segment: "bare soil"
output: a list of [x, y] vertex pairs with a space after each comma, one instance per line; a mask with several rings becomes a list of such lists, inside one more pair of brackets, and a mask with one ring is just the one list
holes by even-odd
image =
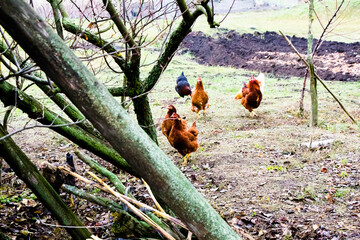
[[[304, 77], [306, 68], [303, 63], [290, 47], [282, 36], [274, 32], [270, 32], [250, 34], [240, 34], [234, 31], [228, 31], [213, 38], [205, 35], [201, 32], [193, 32], [187, 36], [182, 46], [186, 49], [182, 52], [190, 51], [199, 63], [214, 66], [229, 66], [233, 67], [259, 71], [280, 76], [289, 76]], [[315, 56], [314, 61], [317, 72], [322, 79], [327, 80], [350, 81], [356, 81], [360, 79], [360, 43], [346, 43], [330, 41], [323, 41], [320, 46]], [[294, 36], [288, 36], [292, 43], [303, 56], [306, 60], [307, 43], [307, 39]], [[315, 47], [318, 40], [314, 40]]]

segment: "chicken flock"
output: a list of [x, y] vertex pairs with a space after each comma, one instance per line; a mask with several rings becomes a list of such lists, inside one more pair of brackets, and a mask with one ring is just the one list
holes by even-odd
[[[167, 138], [171, 146], [175, 148], [183, 157], [184, 162], [181, 164], [186, 165], [192, 152], [196, 152], [199, 147], [199, 145], [197, 137], [199, 133], [196, 127], [196, 122], [194, 122], [189, 129], [187, 125], [187, 121], [178, 114], [176, 109], [172, 104], [166, 107], [168, 109], [161, 126], [161, 131]], [[190, 96], [191, 100], [191, 110], [197, 114], [200, 119], [199, 111], [203, 111], [204, 116], [206, 115], [206, 111], [209, 107], [209, 97], [204, 88], [204, 85], [201, 78], [198, 78], [196, 83], [195, 90], [192, 91], [189, 83], [183, 72], [178, 78], [177, 77], [175, 90], [181, 97]], [[240, 100], [241, 104], [249, 111], [252, 118], [254, 114], [253, 110], [259, 107], [262, 99], [262, 94], [264, 90], [265, 80], [264, 74], [260, 73], [258, 77], [251, 76], [249, 83], [243, 82], [243, 86], [235, 96], [235, 100]]]

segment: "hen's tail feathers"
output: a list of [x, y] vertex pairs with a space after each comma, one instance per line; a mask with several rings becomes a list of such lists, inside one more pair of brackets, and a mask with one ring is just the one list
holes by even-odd
[[260, 73], [256, 79], [260, 82], [260, 90], [263, 94], [264, 93], [265, 81], [265, 77], [263, 73]]
[[241, 99], [243, 97], [242, 94], [242, 90], [240, 90], [235, 97], [235, 100]]

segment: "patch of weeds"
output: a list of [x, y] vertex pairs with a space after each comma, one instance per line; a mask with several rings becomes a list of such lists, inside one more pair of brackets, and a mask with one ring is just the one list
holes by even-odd
[[35, 200], [37, 199], [36, 195], [29, 190], [25, 189], [21, 194], [17, 195], [18, 194], [13, 195], [13, 194], [6, 195], [4, 194], [0, 195], [0, 203], [4, 203], [19, 202], [23, 200], [24, 199], [31, 199]]
[[346, 171], [342, 171], [340, 175], [343, 179], [344, 178], [348, 177], [348, 173]]
[[271, 171], [286, 171], [286, 168], [282, 166], [279, 166], [275, 165], [273, 166], [268, 166], [266, 169], [266, 170]]
[[254, 217], [258, 214], [257, 213], [255, 210], [254, 212], [252, 212], [250, 216], [253, 217]]
[[0, 202], [3, 203], [19, 202], [22, 200], [22, 197], [18, 195], [8, 196], [4, 195], [0, 195]]
[[262, 202], [266, 202], [269, 203], [271, 199], [269, 198], [271, 197], [263, 197], [259, 200]]
[[91, 192], [92, 194], [96, 194], [101, 192], [102, 191], [98, 188], [94, 188]]
[[37, 198], [35, 194], [29, 191], [25, 191], [21, 193], [20, 196], [21, 198], [30, 199], [36, 200]]
[[0, 203], [9, 203], [10, 201], [8, 197], [4, 195], [0, 195]]
[[200, 168], [193, 164], [192, 166], [191, 166], [194, 171], [199, 171], [200, 169]]
[[162, 106], [162, 105], [158, 100], [157, 102], [156, 98], [152, 104], [154, 106]]
[[236, 139], [237, 138], [244, 138], [244, 136], [242, 135], [234, 135], [236, 136], [233, 136], [231, 137]]
[[328, 124], [326, 127], [327, 130], [334, 133], [338, 132], [342, 133], [347, 131], [349, 128], [348, 124], [342, 123], [338, 123], [336, 124]]
[[338, 188], [340, 189], [336, 189], [335, 193], [335, 197], [338, 198], [342, 198], [346, 196], [350, 193], [350, 189], [348, 188]]
[[263, 146], [258, 144], [254, 144], [254, 148], [256, 149], [263, 150], [266, 148]]
[[348, 163], [348, 160], [344, 158], [340, 161], [340, 163], [343, 167], [344, 166]]
[[317, 195], [315, 191], [312, 187], [308, 186], [309, 187], [305, 187], [304, 190], [304, 196], [314, 200], [317, 198]]
[[283, 238], [285, 240], [292, 240], [292, 237], [289, 233], [288, 235], [284, 235]]

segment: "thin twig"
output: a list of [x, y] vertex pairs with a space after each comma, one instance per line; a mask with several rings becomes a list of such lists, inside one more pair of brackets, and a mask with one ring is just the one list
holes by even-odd
[[343, 105], [338, 99], [330, 90], [325, 84], [323, 80], [315, 73], [315, 76], [323, 86], [332, 96], [338, 103], [343, 110], [349, 117], [353, 122], [355, 124], [357, 124], [357, 122], [347, 111]]
[[[315, 55], [317, 50], [321, 44], [322, 43], [322, 39], [325, 34], [325, 33], [331, 24], [333, 20], [334, 20], [336, 16], [343, 4], [345, 0], [342, 0], [342, 1], [337, 9], [333, 15], [330, 19], [327, 24], [323, 30], [323, 31], [313, 51], [313, 56]], [[320, 20], [319, 21], [320, 23]]]
[[93, 226], [74, 226], [64, 225], [52, 224], [46, 223], [41, 220], [39, 216], [38, 215], [37, 220], [40, 224], [52, 227], [59, 228], [67, 228], [76, 229], [80, 229], [84, 228], [89, 229], [94, 228], [92, 229], [98, 228], [102, 228], [111, 226], [114, 223], [105, 224], [107, 225]]
[[[318, 20], [318, 21], [322, 27], [323, 31], [319, 38], [315, 47], [313, 51], [312, 56], [313, 58], [316, 54], [316, 53], [322, 42], [322, 40], [327, 30], [335, 18], [337, 14], [342, 6], [344, 2], [344, 0], [342, 0], [341, 4], [337, 8], [335, 12], [331, 18], [329, 20], [326, 26], [324, 27], [320, 20], [320, 19], [315, 10], [314, 8], [314, 12]], [[304, 78], [303, 87], [302, 89], [300, 103], [300, 112], [304, 111], [303, 110], [303, 105], [304, 95], [307, 77], [308, 73], [308, 69], [307, 68]]]
[[142, 180], [148, 191], [150, 195], [150, 196], [154, 202], [156, 206], [160, 211], [165, 213], [164, 209], [163, 209], [154, 196], [152, 192], [150, 187], [144, 179], [142, 179]]
[[74, 172], [73, 172], [69, 169], [62, 166], [60, 166], [57, 168], [64, 172], [68, 174], [73, 176], [89, 185], [91, 185], [102, 190], [103, 191], [110, 193], [108, 190], [99, 184], [84, 177]]
[[301, 55], [291, 42], [282, 32], [283, 31], [279, 31], [282, 36], [284, 37], [288, 44], [299, 57], [303, 62], [306, 66], [308, 68], [309, 68], [309, 64], [307, 62]]
[[228, 11], [221, 21], [218, 23], [220, 24], [225, 20], [231, 11], [235, 2], [235, 0], [233, 0], [233, 1]]

